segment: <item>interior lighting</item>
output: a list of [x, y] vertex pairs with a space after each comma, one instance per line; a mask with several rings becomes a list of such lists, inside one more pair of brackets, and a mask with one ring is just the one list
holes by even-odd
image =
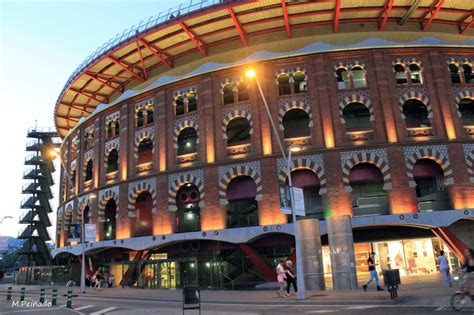
[[291, 152], [300, 152], [302, 150], [302, 146], [300, 145], [292, 145], [290, 148]]

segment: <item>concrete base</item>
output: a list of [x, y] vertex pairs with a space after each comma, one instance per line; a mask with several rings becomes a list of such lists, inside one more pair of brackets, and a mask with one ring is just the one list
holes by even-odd
[[358, 289], [358, 285], [357, 281], [353, 238], [351, 220], [350, 216], [340, 216], [334, 217], [326, 218], [331, 263], [333, 283], [334, 290], [349, 290]]
[[324, 273], [322, 255], [319, 219], [305, 219], [297, 221], [301, 247], [304, 277], [306, 290], [325, 290]]

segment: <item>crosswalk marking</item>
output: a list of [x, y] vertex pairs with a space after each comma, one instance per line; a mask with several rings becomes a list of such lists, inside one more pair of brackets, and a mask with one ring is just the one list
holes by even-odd
[[104, 309], [103, 309], [99, 311], [92, 313], [90, 314], [93, 315], [98, 315], [103, 314], [110, 311], [117, 309], [117, 307], [109, 307]]
[[96, 305], [86, 305], [84, 306], [83, 306], [73, 309], [77, 311], [85, 309], [94, 307]]
[[336, 312], [339, 310], [318, 310], [314, 311], [309, 311], [306, 313], [329, 313]]
[[358, 305], [360, 306], [355, 306], [344, 308], [345, 309], [350, 309], [354, 310], [361, 309], [366, 309], [375, 308], [379, 306], [365, 305]]

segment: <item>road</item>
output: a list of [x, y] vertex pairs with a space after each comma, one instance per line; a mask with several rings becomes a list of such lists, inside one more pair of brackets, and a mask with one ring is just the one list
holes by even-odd
[[[435, 306], [389, 305], [302, 305], [288, 304], [278, 305], [236, 303], [235, 304], [219, 303], [203, 303], [201, 307], [201, 314], [215, 315], [220, 314], [230, 315], [231, 314], [254, 315], [258, 314], [267, 315], [273, 314], [277, 315], [310, 314], [377, 314], [388, 315], [392, 314], [396, 315], [403, 314], [460, 314], [451, 310], [449, 306], [443, 306], [441, 307]], [[0, 314], [9, 314], [48, 315], [99, 314], [122, 315], [130, 314], [135, 315], [148, 314], [164, 314], [168, 315], [183, 314], [182, 309], [182, 304], [177, 302], [149, 301], [140, 300], [88, 297], [77, 297], [73, 299], [73, 305], [72, 309], [68, 309], [63, 305], [47, 308], [40, 308], [12, 307], [12, 303], [4, 300], [0, 301]], [[461, 314], [471, 314], [474, 312], [474, 307], [461, 312]], [[188, 310], [185, 314], [198, 314], [198, 310]]]

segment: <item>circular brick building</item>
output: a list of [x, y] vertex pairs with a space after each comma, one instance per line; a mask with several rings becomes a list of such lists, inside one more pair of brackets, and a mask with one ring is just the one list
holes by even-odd
[[[381, 269], [399, 269], [402, 276], [436, 273], [435, 255], [443, 248], [455, 266], [465, 246], [473, 246], [474, 188], [474, 72], [474, 38], [472, 2], [451, 0], [409, 1], [400, 0], [291, 2], [291, 1], [210, 1], [180, 7], [143, 22], [106, 43], [80, 65], [68, 81], [58, 99], [55, 110], [56, 129], [63, 140], [61, 154], [64, 162], [54, 255], [60, 261], [74, 262], [83, 247], [67, 240], [68, 226], [77, 223], [96, 224], [96, 240], [85, 246], [90, 271], [102, 266], [115, 275], [118, 283], [157, 288], [171, 288], [198, 281], [204, 287], [252, 286], [264, 281], [274, 281], [274, 263], [283, 257], [295, 257], [292, 218], [280, 210], [290, 171], [293, 186], [303, 189], [306, 216], [300, 219], [314, 221], [318, 228], [302, 228], [302, 235], [323, 245], [317, 256], [318, 270], [328, 277], [339, 268], [333, 259], [339, 250], [328, 235], [330, 221], [348, 217], [351, 270], [360, 279], [368, 275], [366, 263], [369, 252], [376, 251]], [[284, 157], [292, 145], [303, 149], [292, 155], [290, 170]], [[244, 73], [252, 67], [257, 78], [247, 78]]]

